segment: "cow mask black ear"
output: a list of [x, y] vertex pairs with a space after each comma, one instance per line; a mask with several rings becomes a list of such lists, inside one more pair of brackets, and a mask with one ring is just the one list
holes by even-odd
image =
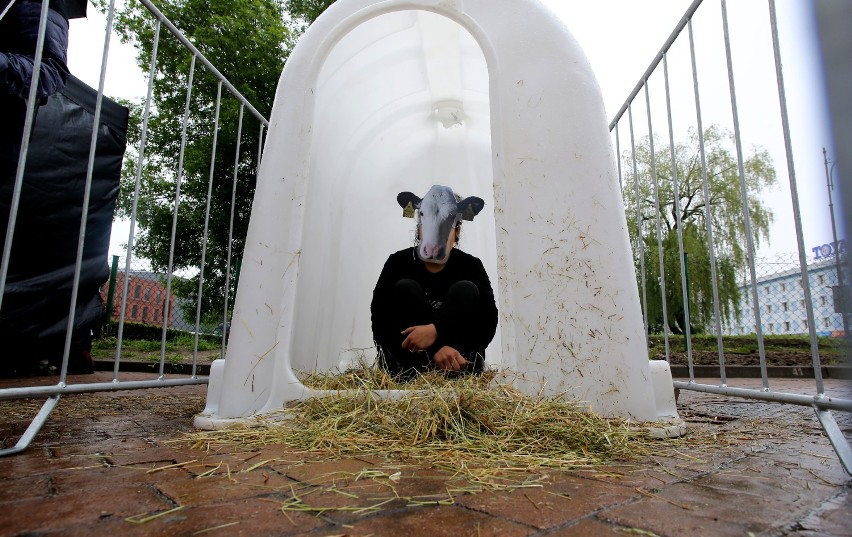
[[410, 192], [402, 192], [397, 195], [397, 202], [403, 209], [403, 216], [407, 218], [414, 218], [415, 214], [415, 209], [419, 208], [421, 202], [421, 198]]
[[483, 199], [474, 196], [470, 196], [457, 203], [457, 209], [462, 216], [463, 220], [472, 221], [477, 214], [483, 209], [485, 204]]

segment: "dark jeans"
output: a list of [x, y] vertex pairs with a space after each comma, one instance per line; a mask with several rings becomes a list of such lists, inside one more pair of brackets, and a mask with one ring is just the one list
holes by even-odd
[[[396, 331], [399, 335], [394, 341], [380, 341], [380, 364], [391, 374], [408, 380], [418, 373], [436, 369], [431, 356], [445, 344], [459, 351], [468, 362], [462, 373], [478, 373], [482, 371], [484, 359], [484, 349], [477, 348], [471, 332], [468, 328], [469, 321], [476, 312], [479, 300], [479, 291], [475, 284], [467, 280], [462, 280], [452, 285], [439, 308], [433, 307], [428, 301], [425, 292], [416, 281], [409, 279], [401, 279], [395, 285], [393, 291], [394, 295], [392, 316], [396, 321]], [[401, 332], [409, 327], [436, 323], [437, 320], [444, 328], [431, 349], [412, 352], [400, 347], [405, 337]]]

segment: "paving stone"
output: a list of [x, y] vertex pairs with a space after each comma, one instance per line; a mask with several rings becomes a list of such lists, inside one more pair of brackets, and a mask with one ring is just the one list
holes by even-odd
[[501, 492], [493, 492], [474, 494], [458, 497], [457, 502], [474, 510], [484, 512], [502, 518], [518, 522], [541, 529], [547, 529], [563, 524], [567, 518], [575, 518], [577, 504], [574, 498], [546, 491], [539, 488], [523, 488], [509, 493]]
[[849, 475], [845, 473], [839, 460], [827, 440], [823, 438], [823, 442], [790, 442], [778, 443], [760, 451], [758, 458], [774, 466], [787, 469], [790, 475], [806, 480], [811, 480], [834, 486], [841, 486], [849, 481]]
[[144, 512], [152, 512], [168, 508], [171, 506], [151, 488], [145, 485], [122, 485], [110, 482], [100, 482], [92, 481], [87, 487], [72, 491], [67, 494], [59, 494], [45, 498], [29, 498], [24, 500], [0, 502], [0, 535], [17, 535], [21, 533], [57, 530], [76, 525], [95, 522], [107, 513], [112, 516], [125, 517]]
[[[163, 408], [172, 398], [145, 397], [139, 391], [95, 395], [108, 401], [109, 412], [124, 408], [123, 415], [97, 415], [48, 421], [33, 446], [22, 454], [0, 459], [0, 536], [31, 533], [41, 536], [187, 536], [206, 530], [202, 535], [312, 536], [347, 535], [459, 536], [514, 535], [594, 536], [601, 535], [744, 535], [749, 531], [813, 537], [851, 534], [852, 514], [848, 491], [852, 484], [814, 420], [801, 413], [782, 411], [771, 418], [741, 418], [718, 425], [695, 423], [697, 434], [674, 445], [661, 444], [661, 454], [645, 460], [619, 461], [587, 471], [550, 472], [541, 489], [519, 489], [513, 492], [452, 492], [453, 505], [410, 506], [410, 500], [448, 500], [447, 491], [462, 488], [451, 472], [392, 461], [381, 456], [351, 457], [341, 461], [276, 445], [255, 448], [224, 446], [192, 450], [187, 442], [170, 443], [191, 428], [191, 405]], [[280, 510], [294, 493], [308, 505], [328, 507], [324, 514]], [[182, 509], [137, 525], [124, 520], [131, 515], [157, 515], [180, 504]], [[690, 392], [690, 404], [726, 402], [725, 398]], [[728, 444], [717, 447], [709, 439], [715, 430], [727, 434]], [[190, 465], [148, 473], [151, 468], [194, 460]], [[390, 499], [375, 510], [352, 511]], [[74, 397], [60, 404], [74, 405]], [[208, 477], [195, 477], [213, 469]]]
[[[299, 513], [284, 513], [279, 509], [280, 502], [261, 499], [245, 499], [214, 506], [205, 506], [189, 509], [184, 515], [186, 520], [170, 523], [167, 532], [160, 535], [179, 536], [190, 535], [195, 532], [207, 530], [201, 535], [236, 537], [278, 537], [308, 530], [325, 525], [325, 521], [311, 514]], [[227, 524], [232, 524], [219, 530], [210, 529]]]
[[[748, 532], [762, 533], [787, 527], [804, 514], [821, 495], [829, 495], [833, 488], [771, 475], [761, 475], [761, 471], [749, 471], [747, 467], [736, 467], [725, 472], [714, 473], [692, 482], [675, 484], [655, 493], [646, 491], [646, 496], [639, 501], [607, 510], [599, 516], [604, 520], [631, 527], [654, 528], [657, 533], [679, 535], [744, 535]], [[763, 462], [765, 470], [774, 467], [768, 462]], [[749, 463], [761, 464], [757, 458]], [[786, 473], [784, 469], [775, 471]]]
[[604, 483], [632, 488], [638, 487], [649, 488], [661, 487], [684, 479], [672, 471], [663, 471], [657, 462], [645, 461], [643, 465], [638, 462], [613, 466], [609, 465], [592, 470], [575, 471], [569, 472], [575, 476]]
[[161, 485], [175, 480], [192, 478], [186, 471], [178, 470], [168, 473], [149, 474], [144, 470], [125, 467], [96, 467], [92, 468], [69, 469], [58, 471], [51, 474], [53, 487], [58, 494], [73, 494], [85, 489], [95, 483], [136, 484], [140, 486], [155, 486], [157, 490], [162, 490]]
[[[281, 445], [268, 445], [254, 448], [253, 452], [259, 454], [251, 460], [246, 462], [253, 464], [263, 461], [272, 461], [283, 464], [304, 464], [312, 462], [319, 462], [329, 460], [328, 456], [317, 453], [310, 453], [297, 451], [287, 446]], [[364, 465], [370, 464], [365, 460]]]
[[[399, 497], [390, 489], [370, 480], [366, 480], [353, 483], [336, 483], [323, 486], [307, 486], [292, 489], [295, 494], [287, 494], [286, 504], [297, 512], [302, 509], [320, 516], [327, 520], [343, 524], [351, 524], [368, 516], [377, 513], [382, 516], [393, 510], [408, 507], [409, 501], [405, 498]], [[289, 513], [294, 511], [284, 509]]]
[[458, 503], [483, 512], [543, 529], [559, 526], [566, 521], [580, 519], [608, 506], [618, 504], [635, 495], [631, 489], [594, 480], [567, 475], [555, 474], [550, 483], [545, 483], [543, 488], [522, 488], [509, 493], [501, 492], [474, 494], [458, 498]]
[[220, 474], [197, 478], [185, 473], [183, 478], [157, 482], [158, 488], [180, 505], [197, 506], [218, 504], [235, 500], [263, 496], [275, 495], [281, 491], [288, 491], [292, 481], [283, 476], [257, 471], [247, 473], [232, 472], [231, 476]]
[[215, 466], [221, 464], [230, 468], [232, 472], [237, 472], [252, 467], [269, 459], [261, 457], [261, 453], [257, 451], [224, 451], [218, 452], [199, 449], [188, 449], [178, 448], [176, 451], [189, 459], [196, 459], [201, 463]]
[[814, 509], [807, 515], [797, 522], [794, 531], [787, 534], [791, 536], [806, 537], [838, 537], [852, 535], [852, 497], [848, 488]]
[[293, 479], [314, 484], [323, 484], [330, 483], [336, 480], [346, 480], [351, 479], [364, 470], [369, 470], [374, 464], [359, 458], [347, 458], [347, 459], [313, 462], [297, 466], [288, 466], [278, 463], [270, 465], [274, 468], [279, 469]]
[[594, 518], [590, 518], [557, 530], [547, 533], [547, 537], [610, 537], [614, 536], [623, 537], [634, 535], [638, 537], [654, 537], [653, 532], [648, 532], [639, 528], [627, 528], [622, 526], [607, 524]]
[[165, 537], [184, 537], [193, 535], [237, 537], [284, 537], [293, 533], [309, 531], [314, 528], [327, 525], [325, 521], [314, 516], [297, 513], [285, 515], [279, 510], [278, 503], [253, 499], [244, 499], [213, 506], [187, 507], [141, 524], [128, 522], [122, 517], [106, 516], [97, 521], [86, 524], [77, 524], [66, 528], [60, 533], [64, 537], [90, 537], [94, 535], [112, 535], [124, 537], [150, 536]]
[[294, 535], [316, 537], [320, 536], [341, 535], [356, 537], [371, 535], [375, 537], [421, 536], [440, 537], [481, 536], [519, 537], [533, 534], [537, 531], [533, 528], [466, 509], [460, 506], [441, 506], [437, 507], [413, 507], [380, 514], [350, 522], [345, 526], [334, 526]]
[[10, 501], [14, 501], [31, 498], [44, 498], [55, 492], [54, 491], [55, 486], [53, 478], [50, 474], [37, 474], [37, 475], [12, 478], [8, 478], [0, 479], [0, 503]]
[[76, 443], [59, 445], [55, 443], [46, 447], [57, 460], [67, 461], [76, 466], [80, 460], [105, 460], [114, 457], [138, 458], [140, 453], [147, 451], [151, 448], [156, 446], [137, 435], [132, 437], [123, 437], [89, 440], [81, 439]]
[[[448, 489], [454, 489], [457, 485], [450, 479], [454, 476], [447, 471], [431, 468], [404, 467], [397, 470], [400, 474], [396, 480], [388, 479], [381, 479], [377, 480], [385, 487], [391, 489], [401, 497], [411, 498], [416, 501], [427, 501], [431, 499], [441, 499], [448, 496]], [[393, 467], [384, 470], [393, 476]]]
[[[738, 514], [730, 513], [730, 517], [723, 513], [720, 519], [719, 512], [707, 512], [697, 507], [694, 500], [689, 505], [689, 510], [674, 506], [660, 499], [644, 499], [628, 505], [610, 509], [598, 514], [598, 518], [608, 523], [630, 528], [640, 528], [658, 535], [688, 535], [698, 537], [746, 536], [751, 524], [742, 522]], [[723, 506], [725, 501], [736, 501], [731, 499], [726, 500], [718, 497], [713, 500]]]
[[110, 463], [117, 466], [144, 466], [151, 469], [170, 464], [175, 464], [193, 459], [195, 457], [188, 457], [182, 453], [169, 447], [161, 447], [152, 445], [146, 448], [137, 450], [123, 450], [107, 454], [107, 458]]
[[[451, 474], [446, 471], [387, 463], [370, 469], [359, 468], [357, 461], [343, 460], [339, 470], [332, 460], [310, 469], [311, 479], [301, 482], [291, 482], [290, 487], [281, 491], [295, 503], [295, 507], [308, 509], [321, 513], [325, 518], [340, 523], [347, 523], [371, 514], [375, 511], [384, 512], [414, 505], [438, 505], [442, 502], [452, 502], [460, 495], [448, 492]], [[319, 469], [321, 473], [314, 474]]]
[[37, 475], [52, 472], [63, 467], [68, 462], [53, 456], [50, 450], [44, 448], [32, 447], [24, 452], [15, 455], [4, 457], [0, 457], [0, 475], [5, 476], [14, 476]]

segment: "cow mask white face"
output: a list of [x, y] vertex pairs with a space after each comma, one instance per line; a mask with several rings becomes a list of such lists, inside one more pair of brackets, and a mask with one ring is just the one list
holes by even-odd
[[422, 199], [410, 192], [401, 192], [397, 197], [398, 204], [404, 209], [403, 215], [412, 217], [416, 214], [419, 219], [420, 237], [420, 243], [417, 252], [418, 257], [425, 262], [440, 264], [446, 263], [453, 245], [449, 243], [451, 230], [460, 224], [461, 220], [467, 220], [472, 221], [484, 206], [484, 200], [474, 196], [461, 199], [454, 194], [450, 187], [438, 185], [433, 185]]

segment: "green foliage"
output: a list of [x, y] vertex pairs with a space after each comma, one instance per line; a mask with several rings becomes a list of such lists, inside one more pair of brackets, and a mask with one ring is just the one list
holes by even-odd
[[[138, 323], [126, 323], [122, 343], [122, 358], [135, 358], [141, 353], [147, 354], [149, 360], [158, 361], [162, 345], [162, 328]], [[171, 354], [166, 355], [166, 360], [173, 364], [192, 357], [193, 350], [195, 346], [195, 334], [178, 330], [168, 329], [165, 350]], [[115, 354], [117, 339], [115, 335], [117, 328], [117, 323], [113, 322], [107, 326], [104, 337], [92, 339], [92, 355], [99, 359], [112, 359]], [[197, 348], [199, 352], [218, 350], [222, 343], [222, 337], [211, 334], [199, 334]]]
[[285, 4], [287, 12], [292, 16], [302, 19], [306, 24], [312, 24], [321, 13], [325, 11], [336, 0], [286, 0]]
[[[144, 351], [159, 350], [162, 337], [162, 326], [157, 326], [131, 322], [125, 322], [123, 333], [123, 342], [134, 341], [143, 341], [150, 342], [141, 345], [148, 347], [137, 349]], [[167, 344], [173, 344], [179, 346], [193, 346], [195, 333], [169, 328], [166, 333]], [[102, 338], [95, 339], [94, 345], [99, 345], [103, 348], [108, 347], [115, 348], [118, 328], [118, 321], [110, 321], [104, 328]], [[211, 350], [221, 344], [221, 336], [201, 333], [199, 337], [199, 350]]]
[[[173, 353], [165, 355], [164, 359], [165, 363], [173, 365], [179, 364], [184, 360], [184, 356], [178, 353]], [[147, 356], [147, 361], [155, 363], [159, 363], [161, 357], [157, 355]]]
[[[221, 320], [227, 290], [231, 298], [235, 292], [239, 259], [243, 252], [255, 186], [262, 124], [246, 108], [238, 141], [240, 103], [223, 87], [214, 162], [212, 162], [218, 81], [201, 63], [196, 61], [186, 129], [183, 168], [179, 173], [183, 121], [192, 55], [162, 26], [155, 59], [157, 67], [149, 116], [144, 158], [139, 169], [139, 150], [144, 114], [143, 102], [123, 102], [131, 111], [117, 217], [129, 217], [132, 213], [138, 173], [137, 233], [133, 250], [134, 255], [149, 260], [155, 272], [168, 270], [173, 224], [175, 228], [173, 270], [186, 270], [196, 276], [173, 281], [175, 294], [195, 304], [198, 300], [202, 245], [206, 244], [202, 297], [202, 323], [215, 324]], [[334, 0], [161, 0], [156, 5], [166, 16], [263, 116], [268, 118], [283, 65], [299, 36]], [[148, 74], [153, 53], [155, 22], [142, 5], [130, 1], [116, 13], [115, 28], [123, 42], [136, 47], [138, 67]], [[204, 243], [208, 188], [211, 192], [206, 243]], [[195, 322], [195, 308], [182, 310], [186, 321]], [[172, 220], [179, 187], [180, 200], [176, 225]], [[96, 0], [97, 8], [105, 10], [107, 0]], [[228, 267], [228, 246], [233, 254]], [[233, 233], [230, 241], [233, 212]]]
[[[236, 168], [240, 104], [223, 86], [214, 172], [210, 178], [218, 81], [200, 62], [196, 62], [190, 103], [175, 238], [173, 269], [195, 271], [201, 265], [208, 187], [211, 191], [209, 226], [207, 236], [202, 307], [207, 317], [220, 315], [223, 310], [233, 195], [235, 200], [229, 289], [233, 297], [235, 265], [243, 250], [254, 192], [261, 130], [259, 121], [245, 108], [240, 143], [240, 153]], [[158, 7], [262, 115], [268, 118], [283, 65], [298, 34], [295, 23], [285, 23], [284, 0], [161, 0]], [[157, 67], [139, 189], [134, 255], [150, 260], [154, 271], [165, 271], [168, 267], [181, 147], [181, 134], [192, 55], [162, 26], [157, 51]], [[115, 27], [122, 41], [135, 45], [138, 65], [145, 73], [149, 72], [154, 40], [154, 20], [139, 3], [128, 3], [116, 15]], [[117, 216], [128, 217], [132, 210], [139, 157], [138, 151], [144, 110], [142, 103], [126, 103], [132, 111]], [[198, 275], [174, 285], [176, 294], [194, 302], [198, 293]], [[194, 307], [183, 313], [194, 321]]]
[[[665, 323], [673, 333], [683, 333], [686, 329], [684, 301], [682, 297], [681, 264], [678, 243], [678, 208], [684, 248], [688, 261], [688, 286], [691, 332], [700, 332], [713, 328], [714, 318], [709, 242], [705, 206], [710, 208], [710, 224], [716, 256], [716, 272], [722, 321], [739, 319], [739, 283], [747, 266], [746, 230], [740, 181], [732, 134], [714, 125], [705, 130], [704, 137], [709, 198], [704, 198], [701, 159], [697, 132], [691, 131], [687, 143], [675, 144], [675, 171], [677, 177], [679, 208], [675, 203], [671, 149], [655, 141], [654, 162], [656, 169], [659, 210], [656, 209], [650, 145], [647, 137], [636, 146], [636, 174], [634, 178], [631, 153], [625, 152], [622, 168], [626, 171], [623, 188], [630, 235], [638, 278], [641, 284], [640, 241], [644, 251], [649, 332], [661, 332]], [[755, 148], [744, 159], [745, 183], [749, 205], [748, 209], [755, 247], [769, 238], [769, 229], [773, 216], [771, 210], [762, 203], [759, 193], [777, 182], [771, 157], [765, 149]], [[657, 229], [659, 218], [665, 278], [667, 317], [663, 316], [661, 295], [659, 245]]]

